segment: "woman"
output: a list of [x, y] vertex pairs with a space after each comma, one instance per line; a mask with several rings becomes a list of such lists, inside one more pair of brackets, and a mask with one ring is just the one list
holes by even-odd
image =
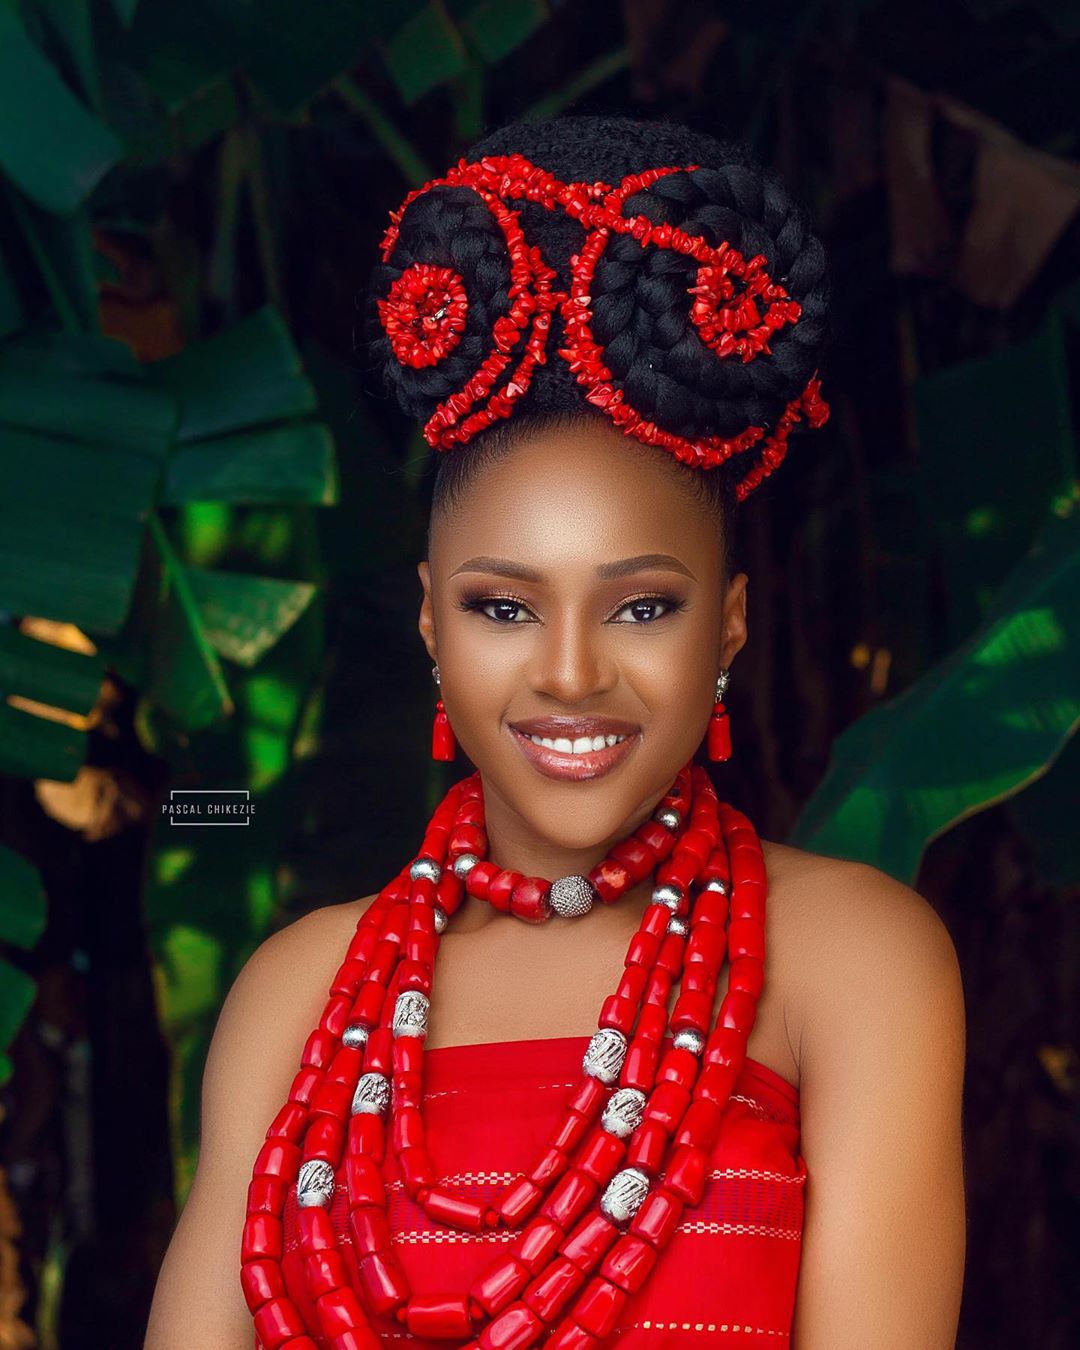
[[723, 693], [746, 636], [747, 575], [731, 570], [733, 511], [783, 459], [791, 429], [826, 417], [817, 382], [825, 303], [823, 250], [781, 185], [738, 150], [678, 127], [614, 119], [567, 118], [497, 131], [393, 215], [373, 282], [373, 351], [393, 391], [439, 452], [419, 625], [438, 685], [432, 752], [449, 759], [458, 740], [477, 771], [455, 783], [401, 873], [377, 896], [316, 911], [262, 944], [228, 995], [207, 1061], [200, 1165], [155, 1294], [147, 1350], [253, 1344], [307, 1350], [405, 1343], [496, 1346], [795, 1345], [798, 1350], [947, 1350], [955, 1341], [965, 1241], [960, 1107], [964, 1050], [963, 998], [954, 950], [944, 927], [921, 896], [875, 869], [759, 840], [748, 819], [718, 798], [694, 757], [704, 738], [715, 761], [730, 753]]

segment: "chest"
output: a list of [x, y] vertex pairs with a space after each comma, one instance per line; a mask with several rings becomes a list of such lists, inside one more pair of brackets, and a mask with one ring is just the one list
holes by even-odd
[[[575, 927], [571, 923], [534, 928], [515, 922], [495, 922], [475, 932], [447, 932], [440, 944], [426, 1049], [514, 1040], [590, 1035], [595, 1030], [601, 1006], [618, 985], [633, 928], [582, 924]], [[782, 988], [771, 952], [767, 948], [765, 984], [747, 1053], [795, 1084], [799, 1073], [790, 1044]], [[720, 972], [714, 1015], [727, 988], [728, 969], [726, 961]], [[767, 941], [777, 922], [772, 911], [767, 918]]]

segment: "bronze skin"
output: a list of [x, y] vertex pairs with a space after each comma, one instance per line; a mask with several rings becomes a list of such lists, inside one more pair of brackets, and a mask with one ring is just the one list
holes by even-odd
[[[456, 739], [483, 777], [490, 857], [502, 866], [549, 878], [586, 871], [647, 817], [705, 736], [720, 668], [729, 666], [746, 641], [746, 573], [725, 580], [717, 518], [697, 499], [666, 452], [637, 444], [600, 419], [586, 419], [568, 429], [528, 429], [478, 475], [452, 509], [433, 518], [427, 559], [417, 566], [424, 591], [418, 625], [432, 662], [439, 665], [442, 696]], [[579, 781], [551, 778], [540, 772], [523, 751], [512, 726], [534, 718], [593, 714], [614, 718], [634, 728], [630, 750], [609, 773]], [[660, 553], [674, 560], [604, 577], [597, 569], [623, 560]], [[532, 579], [500, 574], [498, 559], [532, 572]]]

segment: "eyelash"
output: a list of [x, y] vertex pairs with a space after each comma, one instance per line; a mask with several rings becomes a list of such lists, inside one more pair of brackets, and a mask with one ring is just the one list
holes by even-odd
[[[490, 615], [483, 613], [483, 606], [495, 603], [511, 604], [528, 611], [529, 607], [525, 601], [516, 596], [505, 594], [498, 595], [486, 593], [478, 596], [468, 596], [459, 601], [458, 608], [468, 612], [477, 611], [490, 621], [501, 626], [519, 626], [518, 621], [494, 618]], [[659, 602], [666, 606], [666, 611], [657, 618], [649, 620], [636, 620], [626, 621], [632, 626], [646, 626], [685, 609], [686, 602], [678, 597], [657, 593], [646, 593], [629, 599], [620, 606], [616, 613], [620, 613], [627, 607], [644, 602]]]

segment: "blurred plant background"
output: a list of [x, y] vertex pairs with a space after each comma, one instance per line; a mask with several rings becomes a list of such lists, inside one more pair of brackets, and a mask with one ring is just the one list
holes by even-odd
[[[433, 689], [415, 625], [430, 459], [417, 435], [371, 387], [356, 340], [362, 291], [388, 211], [493, 124], [574, 110], [668, 117], [747, 142], [807, 201], [834, 259], [835, 339], [823, 372], [833, 420], [793, 453], [744, 514], [736, 556], [750, 576], [751, 634], [730, 693], [736, 754], [716, 780], [767, 837], [872, 862], [922, 890], [950, 926], [964, 970], [969, 1017], [966, 1129], [970, 1235], [960, 1349], [1074, 1346], [1079, 1328], [1066, 1294], [1077, 1229], [1077, 835], [1078, 601], [1080, 570], [1075, 454], [1080, 294], [1079, 0], [863, 0], [745, 5], [635, 0], [604, 6], [572, 0], [184, 0], [0, 0], [0, 941], [0, 1108], [0, 1347], [140, 1348], [154, 1280], [197, 1158], [201, 1069], [220, 1004], [240, 965], [265, 935], [314, 907], [374, 892], [413, 849], [429, 805], [462, 770], [428, 760]], [[172, 788], [246, 788], [257, 810], [245, 833], [172, 830], [161, 810]]]

